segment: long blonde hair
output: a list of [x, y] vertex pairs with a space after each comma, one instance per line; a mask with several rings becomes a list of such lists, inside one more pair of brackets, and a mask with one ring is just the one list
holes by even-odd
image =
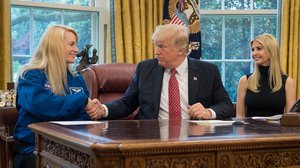
[[66, 60], [66, 54], [63, 42], [64, 40], [64, 35], [66, 31], [73, 32], [76, 37], [77, 42], [78, 40], [78, 35], [76, 31], [72, 28], [64, 25], [54, 25], [47, 29], [44, 33], [40, 40], [35, 53], [30, 60], [28, 64], [26, 64], [21, 68], [19, 72], [19, 76], [24, 79], [25, 73], [33, 69], [37, 69], [44, 70], [47, 77], [50, 83], [52, 92], [55, 94], [64, 96], [66, 94], [65, 90], [67, 87], [67, 70], [74, 74]]
[[[279, 47], [277, 41], [273, 35], [269, 34], [262, 34], [255, 37], [250, 43], [252, 47], [253, 42], [255, 41], [261, 44], [267, 54], [270, 58], [269, 79], [269, 84], [272, 90], [272, 92], [275, 92], [279, 90], [282, 86], [282, 75], [283, 73], [281, 65]], [[255, 70], [251, 76], [249, 78], [247, 84], [248, 89], [254, 92], [259, 92], [259, 87], [260, 87], [259, 83], [260, 75], [258, 67], [259, 66], [255, 64]]]

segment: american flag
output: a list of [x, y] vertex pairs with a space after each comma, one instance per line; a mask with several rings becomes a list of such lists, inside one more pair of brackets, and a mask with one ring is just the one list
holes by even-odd
[[164, 24], [175, 24], [179, 25], [188, 26], [190, 29], [190, 37], [189, 35], [191, 53], [190, 53], [189, 57], [197, 59], [201, 59], [201, 42], [200, 21], [198, 8], [199, 0], [164, 0], [164, 4], [163, 17]]
[[175, 12], [171, 18], [170, 24], [174, 24], [186, 26], [186, 25], [176, 14]]

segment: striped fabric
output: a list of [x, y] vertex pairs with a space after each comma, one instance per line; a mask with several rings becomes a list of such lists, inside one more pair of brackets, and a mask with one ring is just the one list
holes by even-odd
[[171, 22], [171, 24], [175, 24], [179, 25], [186, 26], [186, 25], [176, 14], [175, 12], [171, 18], [170, 24]]

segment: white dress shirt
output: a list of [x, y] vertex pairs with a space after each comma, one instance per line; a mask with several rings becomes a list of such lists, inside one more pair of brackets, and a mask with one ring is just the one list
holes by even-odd
[[[176, 68], [177, 73], [175, 75], [178, 81], [180, 96], [181, 114], [181, 118], [184, 119], [190, 119], [190, 117], [188, 113], [189, 98], [188, 89], [188, 61], [187, 56], [182, 63]], [[159, 114], [159, 119], [169, 119], [169, 106], [168, 101], [169, 103], [168, 90], [168, 86], [170, 75], [171, 77], [170, 70], [172, 69], [166, 68], [165, 69], [163, 76], [163, 81], [162, 86], [160, 103]], [[212, 119], [216, 119], [216, 114], [213, 109], [208, 108], [210, 111], [212, 115]]]
[[[178, 82], [180, 95], [181, 114], [181, 118], [184, 119], [189, 119], [188, 110], [187, 105], [188, 107], [188, 97], [189, 99], [188, 92], [188, 62], [186, 57], [184, 60], [176, 69], [177, 72], [175, 76], [176, 76]], [[171, 75], [170, 72], [171, 69], [167, 68], [166, 67], [163, 76], [163, 81], [162, 86], [160, 103], [159, 114], [159, 119], [169, 119], [169, 104], [168, 89], [169, 79]]]

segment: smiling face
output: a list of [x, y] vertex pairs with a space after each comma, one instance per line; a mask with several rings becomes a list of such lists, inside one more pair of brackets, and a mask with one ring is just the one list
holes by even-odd
[[66, 53], [66, 59], [67, 63], [74, 63], [75, 61], [75, 57], [78, 52], [77, 43], [77, 39], [74, 33], [70, 31], [65, 31], [64, 36], [64, 46]]
[[256, 42], [258, 41], [253, 41], [251, 46], [252, 50], [252, 57], [255, 63], [255, 64], [263, 66], [270, 66], [270, 57], [266, 50], [265, 49], [261, 44], [262, 43]]

